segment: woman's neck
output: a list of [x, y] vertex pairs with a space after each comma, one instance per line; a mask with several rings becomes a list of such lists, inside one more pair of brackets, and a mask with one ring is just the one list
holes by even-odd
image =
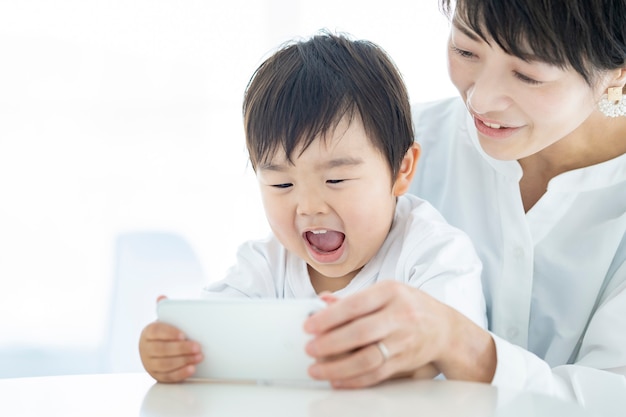
[[626, 153], [626, 117], [621, 117], [608, 119], [604, 116], [598, 113], [591, 116], [583, 125], [567, 136], [537, 153], [519, 160], [523, 172], [523, 176], [520, 182], [520, 188], [526, 212], [531, 209], [546, 191], [549, 180], [565, 172], [598, 164], [615, 158]]

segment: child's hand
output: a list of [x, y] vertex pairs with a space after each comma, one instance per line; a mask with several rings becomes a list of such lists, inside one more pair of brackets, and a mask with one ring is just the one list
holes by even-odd
[[156, 321], [146, 326], [140, 335], [139, 348], [140, 354], [143, 365], [147, 372], [159, 382], [181, 382], [195, 373], [195, 366], [202, 361], [203, 357], [200, 346], [197, 342], [187, 340], [184, 334], [177, 328], [161, 322]]

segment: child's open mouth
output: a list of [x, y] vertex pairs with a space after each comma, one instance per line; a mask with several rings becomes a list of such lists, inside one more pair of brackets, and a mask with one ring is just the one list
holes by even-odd
[[335, 231], [324, 229], [317, 230], [304, 232], [303, 236], [310, 249], [311, 254], [318, 262], [333, 262], [337, 260], [343, 252], [342, 248], [345, 240], [345, 234]]

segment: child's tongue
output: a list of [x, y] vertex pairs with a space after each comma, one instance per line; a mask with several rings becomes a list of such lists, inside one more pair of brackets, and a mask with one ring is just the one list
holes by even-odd
[[316, 234], [312, 232], [307, 232], [306, 237], [309, 243], [317, 250], [321, 252], [331, 252], [339, 248], [342, 244], [344, 240], [345, 236], [344, 234], [339, 232], [333, 231], [327, 231], [326, 233], [322, 233]]

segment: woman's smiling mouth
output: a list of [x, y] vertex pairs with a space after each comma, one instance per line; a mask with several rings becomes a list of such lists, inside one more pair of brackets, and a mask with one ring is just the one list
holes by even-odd
[[520, 127], [508, 127], [500, 123], [490, 122], [483, 120], [475, 115], [473, 115], [474, 121], [475, 126], [478, 131], [484, 135], [496, 139], [505, 139], [511, 136], [522, 128]]

